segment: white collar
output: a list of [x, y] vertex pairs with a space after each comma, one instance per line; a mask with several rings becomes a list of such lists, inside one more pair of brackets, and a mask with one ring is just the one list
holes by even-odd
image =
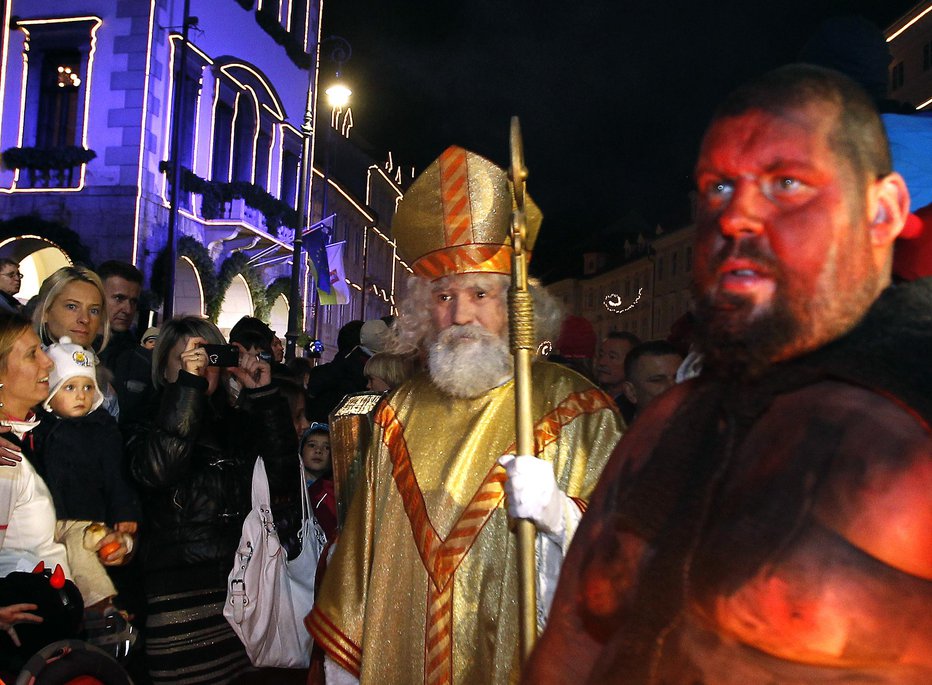
[[33, 415], [32, 417], [23, 421], [9, 420], [4, 420], [0, 421], [0, 425], [9, 426], [16, 437], [20, 439], [28, 432], [35, 428], [39, 423], [37, 416]]

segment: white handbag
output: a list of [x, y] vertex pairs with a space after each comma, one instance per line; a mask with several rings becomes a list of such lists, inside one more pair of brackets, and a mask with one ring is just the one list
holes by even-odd
[[290, 562], [276, 532], [271, 510], [268, 481], [263, 459], [258, 457], [255, 463], [252, 482], [252, 509], [245, 519], [233, 569], [228, 578], [228, 592], [223, 614], [243, 643], [253, 666], [295, 668], [308, 667], [310, 659], [311, 639], [303, 621], [314, 604], [314, 582], [317, 563], [326, 538], [311, 511], [302, 467], [299, 460], [299, 481], [302, 493], [302, 529], [300, 535], [303, 550]]

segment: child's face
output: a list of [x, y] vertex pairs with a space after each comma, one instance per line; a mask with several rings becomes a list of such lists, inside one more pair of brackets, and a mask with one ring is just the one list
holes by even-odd
[[56, 415], [66, 418], [75, 418], [87, 415], [94, 403], [96, 393], [94, 379], [84, 376], [76, 376], [65, 381], [49, 402], [49, 406]]
[[331, 462], [330, 449], [330, 437], [326, 434], [313, 434], [306, 439], [302, 452], [302, 461], [307, 472], [316, 477], [326, 472], [330, 467]]

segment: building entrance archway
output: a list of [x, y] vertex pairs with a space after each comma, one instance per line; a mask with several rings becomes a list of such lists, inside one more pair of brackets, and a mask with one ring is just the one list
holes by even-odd
[[247, 282], [241, 274], [237, 274], [232, 280], [224, 296], [223, 303], [217, 321], [218, 326], [226, 337], [230, 330], [242, 316], [254, 316], [254, 306]]
[[23, 277], [20, 290], [16, 297], [24, 303], [37, 294], [42, 282], [50, 275], [60, 268], [73, 265], [71, 258], [60, 246], [49, 240], [38, 236], [24, 235], [3, 240], [0, 244], [0, 257], [6, 257], [19, 262]]
[[192, 260], [185, 256], [181, 256], [176, 260], [175, 275], [175, 283], [173, 305], [173, 311], [175, 315], [187, 315], [204, 316], [205, 312], [204, 294], [200, 276]]
[[288, 322], [289, 306], [287, 298], [282, 294], [275, 298], [269, 314], [269, 326], [284, 342], [284, 336], [288, 329]]

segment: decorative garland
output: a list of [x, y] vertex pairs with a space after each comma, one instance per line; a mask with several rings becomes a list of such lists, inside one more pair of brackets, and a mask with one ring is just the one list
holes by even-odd
[[95, 151], [78, 146], [62, 146], [51, 148], [25, 147], [9, 148], [2, 153], [2, 160], [7, 168], [27, 171], [28, 187], [37, 188], [74, 188], [75, 169], [82, 167], [97, 156]]
[[[206, 248], [192, 237], [187, 235], [179, 238], [177, 246], [177, 254], [191, 260], [199, 274], [204, 296], [206, 313], [209, 320], [215, 323], [218, 319], [226, 294], [235, 276], [242, 275], [247, 282], [254, 305], [254, 315], [258, 318], [267, 321], [272, 304], [280, 292], [284, 292], [279, 281], [286, 280], [285, 289], [291, 284], [287, 277], [279, 278], [267, 290], [254, 267], [248, 265], [248, 258], [244, 253], [236, 252], [226, 259], [220, 267], [219, 274], [215, 273], [215, 265]], [[167, 248], [163, 248], [153, 264], [150, 281], [152, 289], [160, 296], [163, 291], [167, 274]]]
[[98, 156], [95, 151], [79, 146], [63, 146], [51, 148], [25, 147], [12, 147], [2, 152], [3, 163], [8, 169], [60, 170], [69, 169], [89, 162]]
[[[220, 218], [222, 205], [235, 199], [243, 199], [246, 205], [260, 212], [264, 215], [268, 229], [273, 233], [279, 226], [284, 225], [294, 229], [297, 225], [297, 213], [295, 209], [258, 186], [244, 181], [224, 182], [211, 181], [200, 177], [187, 168], [182, 167], [181, 187], [183, 191], [199, 194], [202, 198], [201, 215], [208, 220]], [[160, 172], [167, 173], [171, 167], [170, 162], [162, 161], [159, 165]]]
[[297, 213], [295, 209], [254, 184], [242, 181], [236, 181], [231, 183], [219, 184], [225, 201], [229, 201], [235, 198], [240, 198], [244, 200], [246, 205], [260, 212], [264, 215], [268, 229], [274, 233], [279, 226], [284, 225], [294, 229], [297, 225]]
[[[265, 292], [265, 297], [269, 314], [278, 297], [282, 295], [290, 296], [291, 279], [290, 276], [281, 276], [271, 282]], [[299, 311], [303, 304], [300, 295], [297, 304]]]
[[266, 289], [260, 277], [254, 268], [249, 265], [247, 256], [241, 252], [235, 252], [222, 263], [217, 280], [221, 296], [207, 305], [208, 315], [211, 321], [216, 322], [218, 318], [226, 293], [236, 275], [242, 275], [246, 281], [251, 295], [254, 307], [254, 316], [267, 322], [270, 307], [266, 299]]
[[26, 235], [36, 235], [49, 241], [60, 247], [74, 263], [92, 266], [89, 248], [82, 241], [80, 237], [75, 231], [60, 223], [46, 220], [34, 215], [25, 215], [0, 222], [0, 240]]
[[[209, 313], [213, 304], [219, 302], [216, 306], [218, 313], [222, 299], [222, 293], [220, 289], [214, 263], [205, 247], [190, 236], [185, 235], [180, 237], [177, 244], [177, 255], [186, 257], [191, 260], [198, 273], [205, 300], [205, 306]], [[164, 292], [167, 275], [167, 247], [161, 250], [153, 263], [150, 280], [150, 286], [160, 301]], [[216, 317], [212, 317], [211, 321], [216, 321]]]

